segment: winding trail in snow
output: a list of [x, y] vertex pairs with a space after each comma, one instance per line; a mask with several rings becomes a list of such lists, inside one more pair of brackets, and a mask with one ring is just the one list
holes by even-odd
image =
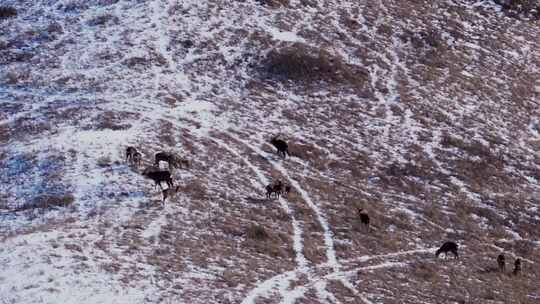
[[[299, 221], [295, 218], [291, 208], [283, 198], [279, 198], [278, 200], [282, 209], [290, 216], [293, 229], [293, 249], [295, 253], [295, 260], [297, 265], [295, 270], [278, 275], [260, 284], [248, 294], [242, 302], [244, 304], [255, 303], [255, 298], [269, 294], [275, 287], [279, 288], [279, 292], [284, 298], [284, 303], [294, 303], [295, 299], [303, 295], [303, 293], [291, 294], [284, 295], [292, 282], [300, 274], [307, 274], [308, 268], [308, 262], [303, 253], [303, 248], [302, 229]], [[247, 158], [243, 156], [237, 151], [220, 139], [212, 138], [213, 141], [226, 150], [243, 161], [256, 175], [259, 182], [258, 188], [263, 189], [266, 185], [270, 183], [262, 171], [250, 162]]]
[[[299, 192], [302, 198], [314, 212], [317, 220], [323, 229], [324, 233], [325, 252], [327, 259], [326, 263], [322, 263], [310, 266], [309, 273], [308, 282], [305, 284], [296, 285], [291, 291], [280, 287], [279, 292], [284, 298], [283, 303], [292, 303], [303, 295], [307, 291], [314, 288], [319, 299], [325, 302], [340, 303], [338, 299], [330, 292], [326, 290], [327, 286], [330, 281], [336, 281], [341, 283], [358, 298], [363, 302], [369, 304], [373, 303], [367, 297], [360, 293], [351, 281], [361, 270], [375, 270], [384, 268], [399, 267], [404, 267], [409, 264], [405, 262], [385, 262], [375, 265], [358, 267], [356, 264], [365, 262], [375, 259], [396, 258], [409, 255], [431, 252], [437, 248], [428, 248], [396, 252], [387, 254], [363, 256], [357, 259], [343, 260], [344, 263], [349, 264], [346, 270], [341, 270], [345, 267], [338, 261], [334, 247], [333, 235], [325, 215], [322, 210], [313, 200], [307, 191], [302, 188], [299, 182], [290, 175], [282, 163], [275, 161], [265, 152], [256, 146], [232, 134], [226, 133], [232, 138], [254, 152], [258, 155], [264, 157], [272, 166], [276, 170]], [[281, 282], [286, 281], [289, 283], [297, 277], [298, 268], [275, 276], [257, 285], [248, 295], [242, 303], [246, 304], [253, 303], [256, 298], [264, 295], [277, 286], [283, 286]], [[328, 268], [329, 266], [332, 270], [329, 274], [317, 275], [320, 271]], [[235, 151], [231, 151], [246, 162], [248, 160]], [[250, 165], [252, 169], [262, 175], [261, 171], [252, 165]], [[306, 273], [305, 268], [301, 272]], [[229, 152], [232, 148], [228, 147]]]
[[[286, 169], [279, 163], [268, 157], [264, 151], [244, 140], [243, 140], [232, 134], [228, 133], [230, 137], [250, 149], [258, 155], [265, 157], [276, 170], [281, 173], [298, 192], [314, 213], [323, 230], [326, 257], [328, 262], [313, 266], [308, 273], [304, 268], [300, 272], [308, 274], [308, 279], [310, 283], [297, 286], [291, 290], [284, 293], [284, 288], [280, 289], [280, 293], [284, 299], [283, 303], [294, 303], [295, 299], [301, 297], [309, 289], [306, 287], [314, 287], [317, 295], [319, 299], [325, 302], [340, 303], [332, 293], [327, 290], [327, 286], [328, 280], [322, 280], [318, 277], [313, 275], [314, 270], [330, 267], [332, 269], [331, 274], [334, 274], [333, 279], [339, 281], [355, 295], [361, 299], [364, 303], [372, 303], [366, 298], [357, 292], [353, 285], [346, 276], [338, 275], [341, 271], [341, 266], [338, 261], [336, 255], [333, 238], [333, 234], [325, 217], [320, 207], [312, 200], [307, 191], [302, 188], [299, 182], [291, 177]], [[246, 304], [253, 303], [256, 298], [266, 293], [277, 284], [281, 281], [286, 280], [290, 281], [296, 277], [295, 270], [278, 275], [267, 280], [260, 284], [248, 294], [242, 303]], [[249, 164], [249, 161], [227, 145], [226, 149], [233, 153]], [[251, 169], [258, 173], [259, 176], [263, 174], [256, 167], [250, 164]], [[267, 183], [263, 175], [264, 179], [259, 178]]]
[[[333, 239], [333, 234], [325, 217], [321, 209], [311, 198], [307, 192], [303, 189], [298, 181], [292, 178], [282, 164], [272, 160], [271, 158], [266, 156], [266, 158], [275, 169], [281, 173], [300, 194], [303, 199], [314, 212], [318, 221], [321, 225], [324, 232], [324, 239], [327, 262], [332, 267], [334, 271], [339, 271], [340, 266], [337, 260]], [[235, 140], [242, 143], [258, 154], [264, 156], [267, 154], [257, 147], [239, 138], [233, 136]]]

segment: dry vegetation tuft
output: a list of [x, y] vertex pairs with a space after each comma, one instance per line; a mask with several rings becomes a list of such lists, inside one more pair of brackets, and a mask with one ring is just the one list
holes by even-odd
[[256, 0], [256, 2], [262, 5], [268, 6], [272, 8], [286, 7], [290, 5], [289, 0]]
[[43, 195], [35, 197], [32, 201], [22, 205], [17, 208], [16, 211], [21, 211], [35, 209], [47, 209], [57, 207], [68, 207], [73, 203], [75, 199], [73, 195], [68, 193], [69, 194], [57, 194], [59, 195], [51, 194]]
[[140, 115], [136, 113], [121, 111], [106, 111], [97, 115], [97, 117], [93, 120], [94, 124], [92, 128], [99, 130], [103, 130], [107, 129], [114, 130], [125, 130], [130, 128], [131, 124], [124, 121], [132, 121], [138, 118]]
[[536, 20], [540, 20], [540, 3], [536, 0], [494, 0], [494, 2], [502, 6], [504, 11], [506, 12], [508, 16], [516, 18], [524, 17], [529, 18]]
[[253, 225], [248, 228], [246, 233], [247, 237], [252, 239], [261, 241], [266, 239], [270, 237], [264, 226], [257, 225]]
[[0, 6], [0, 21], [4, 19], [12, 18], [17, 16], [17, 11], [14, 7], [8, 6]]
[[363, 68], [346, 63], [344, 59], [339, 56], [321, 48], [314, 48], [302, 43], [296, 43], [280, 48], [276, 48], [272, 49], [262, 63], [263, 69], [267, 77], [281, 81], [290, 81], [308, 84], [322, 81], [338, 85], [362, 85], [367, 77], [367, 73]]

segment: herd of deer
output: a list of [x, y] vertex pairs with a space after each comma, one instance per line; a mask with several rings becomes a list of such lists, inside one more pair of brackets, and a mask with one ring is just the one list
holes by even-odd
[[[159, 152], [154, 155], [154, 161], [152, 166], [145, 169], [142, 173], [142, 175], [154, 181], [155, 187], [159, 186], [162, 192], [162, 203], [165, 203], [165, 201], [170, 195], [178, 192], [179, 186], [175, 188], [171, 172], [172, 169], [177, 168], [189, 168], [189, 161], [176, 155], [176, 154], [168, 152]], [[278, 198], [283, 193], [287, 195], [291, 189], [291, 185], [283, 185], [281, 181], [279, 181], [275, 184], [266, 185], [267, 197], [270, 199], [273, 195]], [[142, 155], [135, 147], [127, 146], [125, 153], [126, 161], [140, 167], [142, 160]], [[288, 146], [284, 140], [280, 139], [275, 136], [269, 142], [277, 149], [278, 155], [285, 157], [289, 155]], [[161, 170], [159, 165], [162, 161], [167, 163], [169, 170]], [[163, 189], [161, 182], [167, 183], [167, 188]]]
[[[174, 183], [172, 177], [171, 170], [175, 168], [189, 168], [189, 161], [178, 156], [172, 153], [163, 152], [159, 152], [154, 155], [154, 162], [152, 166], [145, 169], [142, 173], [142, 175], [154, 181], [155, 187], [159, 186], [162, 191], [162, 203], [164, 203], [167, 197], [178, 192], [180, 186], [174, 187]], [[140, 166], [142, 159], [142, 154], [135, 148], [130, 146], [126, 148], [126, 161], [136, 165], [136, 166]], [[159, 165], [162, 161], [167, 162], [169, 170], [161, 170]], [[163, 189], [161, 182], [167, 183], [167, 188]]]
[[[439, 257], [440, 253], [444, 253], [446, 258], [448, 252], [453, 254], [455, 258], [459, 258], [458, 251], [458, 245], [454, 242], [445, 242], [436, 252], [436, 257]], [[498, 269], [502, 273], [506, 272], [505, 271], [506, 260], [504, 254], [499, 254], [497, 258]], [[512, 272], [515, 276], [521, 273], [521, 259], [517, 258], [514, 262], [514, 268]]]
[[[159, 152], [154, 155], [154, 161], [153, 166], [144, 170], [142, 175], [154, 181], [155, 187], [159, 186], [162, 191], [162, 203], [165, 203], [166, 198], [178, 192], [179, 186], [174, 187], [172, 176], [169, 170], [161, 170], [159, 166], [160, 162], [166, 162], [170, 170], [174, 168], [189, 168], [189, 161], [178, 156], [172, 153], [163, 152]], [[288, 195], [291, 190], [291, 186], [278, 179], [275, 183], [268, 184], [265, 189], [267, 199], [274, 197], [279, 199], [282, 194]], [[435, 256], [438, 258], [441, 253], [445, 253], [445, 259], [450, 251], [456, 259], [459, 258], [458, 250], [458, 246], [455, 242], [449, 241], [442, 244], [442, 246], [436, 251]], [[284, 158], [290, 154], [288, 150], [288, 144], [283, 140], [276, 137], [271, 138], [270, 142], [276, 149], [278, 155]], [[127, 147], [126, 152], [126, 161], [130, 162], [140, 167], [142, 160], [142, 154], [133, 147]], [[356, 210], [361, 224], [369, 231], [370, 218], [369, 215], [360, 208]], [[501, 253], [497, 258], [498, 267], [500, 272], [505, 272], [505, 256]], [[521, 259], [517, 258], [514, 263], [513, 275], [517, 275], [521, 273]], [[166, 182], [168, 188], [162, 189], [161, 182]]]

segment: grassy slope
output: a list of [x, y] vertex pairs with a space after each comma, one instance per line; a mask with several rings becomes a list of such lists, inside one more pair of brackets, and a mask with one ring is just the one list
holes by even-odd
[[[1, 232], [7, 245], [0, 252], [5, 274], [0, 274], [0, 300], [11, 302], [84, 301], [179, 302], [204, 303], [294, 300], [301, 302], [417, 303], [452, 302], [534, 303], [538, 298], [539, 164], [539, 78], [538, 22], [508, 18], [488, 1], [369, 1], [365, 3], [324, 1], [273, 1], [270, 6], [251, 1], [174, 2], [60, 1], [27, 3], [7, 1], [19, 9], [19, 17], [2, 21], [11, 31], [0, 34], [0, 51], [5, 59], [0, 68], [2, 186], [0, 186]], [[154, 151], [177, 150], [191, 159], [192, 169], [175, 173], [182, 190], [165, 208], [158, 205], [159, 194], [135, 170], [124, 165], [122, 151], [128, 144], [138, 146], [149, 163]], [[263, 201], [264, 183], [279, 177], [295, 182], [295, 191], [285, 201]], [[517, 257], [525, 258], [523, 275], [519, 279], [494, 272], [495, 257], [504, 250], [510, 263]], [[290, 143], [294, 158], [280, 162], [263, 143], [274, 133], [282, 133]], [[433, 248], [449, 238], [461, 244], [462, 257], [459, 262], [433, 260]], [[368, 234], [360, 227], [354, 209], [361, 206], [371, 215], [373, 226]], [[42, 202], [68, 202], [74, 199], [68, 208], [32, 208]], [[75, 297], [65, 290], [78, 289]]]

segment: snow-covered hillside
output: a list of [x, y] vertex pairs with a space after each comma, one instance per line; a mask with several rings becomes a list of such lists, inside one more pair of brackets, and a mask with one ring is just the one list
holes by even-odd
[[[540, 18], [532, 0], [525, 6], [512, 6], [519, 1], [470, 0], [410, 1], [376, 0], [348, 1], [326, 0], [135, 0], [46, 0], [28, 1], [2, 0], [0, 7], [15, 9], [16, 15], [0, 9], [0, 292], [0, 303], [523, 303], [539, 303], [540, 295]], [[161, 206], [161, 193], [142, 173], [158, 151], [172, 151], [190, 160], [190, 168], [172, 171], [180, 191]], [[265, 199], [265, 186], [279, 179], [291, 185], [292, 193], [279, 199]], [[460, 260], [435, 259], [434, 251], [446, 240], [459, 243]], [[278, 134], [288, 142], [292, 157], [280, 159], [268, 141]], [[144, 156], [140, 168], [125, 162], [125, 148], [135, 146]], [[496, 256], [504, 252], [508, 264], [505, 275], [497, 271]], [[363, 227], [356, 212], [359, 207], [370, 215], [371, 227]], [[524, 261], [520, 276], [510, 275], [515, 258]]]

